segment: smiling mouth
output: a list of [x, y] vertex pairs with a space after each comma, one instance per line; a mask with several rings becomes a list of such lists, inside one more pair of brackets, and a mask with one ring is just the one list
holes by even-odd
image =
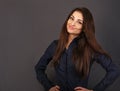
[[76, 28], [72, 27], [74, 26], [68, 25], [68, 27], [70, 30], [74, 30]]

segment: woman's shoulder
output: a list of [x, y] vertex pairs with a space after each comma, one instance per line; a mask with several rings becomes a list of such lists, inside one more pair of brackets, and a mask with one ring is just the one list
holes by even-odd
[[105, 53], [100, 53], [96, 52], [95, 54], [94, 52], [94, 57], [106, 57], [110, 58], [111, 57], [107, 54]]
[[58, 40], [53, 40], [48, 47], [49, 48], [53, 48], [57, 46], [58, 42]]
[[53, 40], [53, 43], [57, 44], [58, 42], [57, 38], [56, 40]]
[[58, 44], [58, 40], [53, 40], [50, 45], [56, 46]]
[[96, 60], [97, 61], [108, 60], [112, 60], [110, 56], [106, 54], [102, 53], [94, 53], [93, 60], [94, 58], [94, 62]]

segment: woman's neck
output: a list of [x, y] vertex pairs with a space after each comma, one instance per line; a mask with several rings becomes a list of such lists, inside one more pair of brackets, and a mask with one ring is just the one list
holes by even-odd
[[69, 46], [73, 39], [77, 37], [78, 36], [70, 35], [69, 34], [67, 45], [66, 43], [66, 48], [67, 50]]

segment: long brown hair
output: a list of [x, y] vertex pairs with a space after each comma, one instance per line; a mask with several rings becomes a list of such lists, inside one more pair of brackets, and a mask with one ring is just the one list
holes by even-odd
[[60, 34], [59, 41], [58, 39], [58, 43], [53, 59], [54, 66], [55, 65], [59, 64], [60, 59], [61, 55], [65, 49], [66, 45], [68, 42], [68, 38], [69, 34], [68, 34], [66, 26], [67, 26], [67, 22], [69, 18], [73, 13], [73, 12], [77, 11], [81, 13], [82, 13], [83, 17], [83, 26], [82, 31], [79, 35], [78, 38], [79, 36], [78, 44], [73, 50], [72, 57], [75, 64], [76, 70], [81, 74], [82, 74], [83, 77], [86, 77], [88, 75], [89, 71], [89, 67], [91, 58], [93, 54], [97, 52], [98, 53], [99, 53], [103, 54], [108, 55], [101, 47], [96, 40], [95, 35], [95, 29], [93, 17], [91, 13], [88, 9], [83, 7], [84, 8], [76, 8], [73, 10], [71, 12], [68, 16], [66, 20], [63, 25], [62, 30]]

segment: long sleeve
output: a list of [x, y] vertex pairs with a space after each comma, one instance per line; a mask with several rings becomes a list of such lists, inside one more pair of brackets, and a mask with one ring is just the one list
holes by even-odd
[[97, 84], [93, 90], [96, 91], [105, 91], [106, 88], [113, 83], [120, 74], [120, 70], [118, 68], [112, 61], [112, 59], [104, 55], [100, 54], [96, 56], [94, 60], [98, 63], [106, 70], [106, 74], [104, 78]]
[[48, 47], [42, 57], [41, 57], [39, 61], [35, 67], [35, 69], [38, 81], [40, 81], [40, 82], [44, 87], [46, 91], [48, 91], [53, 85], [53, 84], [48, 78], [46, 73], [45, 72], [46, 69], [48, 64], [51, 60], [53, 56], [55, 49], [56, 45], [56, 41], [53, 41]]

